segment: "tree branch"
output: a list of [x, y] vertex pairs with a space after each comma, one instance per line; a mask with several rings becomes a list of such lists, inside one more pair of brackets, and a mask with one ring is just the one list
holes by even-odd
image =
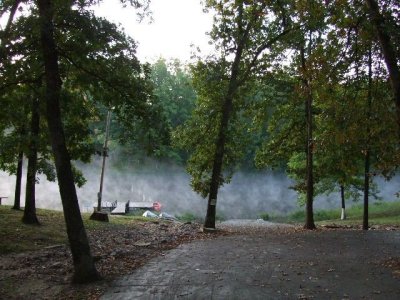
[[247, 70], [244, 75], [240, 83], [243, 83], [247, 78], [252, 69], [255, 65], [259, 56], [260, 56], [263, 51], [270, 47], [275, 43], [288, 34], [292, 31], [300, 28], [300, 26], [295, 26], [295, 27], [287, 29], [282, 32], [276, 36], [267, 41], [257, 49], [249, 65]]
[[17, 10], [19, 5], [21, 2], [21, 0], [15, 0], [15, 1], [11, 7], [10, 14], [5, 28], [1, 34], [0, 39], [1, 43], [0, 48], [0, 63], [7, 59], [7, 55], [5, 46], [8, 41], [10, 29]]
[[87, 74], [104, 83], [109, 87], [117, 92], [121, 95], [124, 96], [132, 96], [125, 92], [123, 90], [128, 88], [128, 86], [118, 85], [116, 85], [109, 81], [105, 78], [94, 72], [90, 70], [75, 62], [72, 58], [65, 54], [65, 52], [59, 52], [60, 56], [63, 57], [69, 61], [73, 66]]

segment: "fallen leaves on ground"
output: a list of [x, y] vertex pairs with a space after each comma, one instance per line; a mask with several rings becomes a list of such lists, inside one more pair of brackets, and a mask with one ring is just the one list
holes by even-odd
[[114, 278], [131, 273], [135, 269], [143, 265], [152, 258], [183, 243], [189, 242], [196, 239], [210, 239], [223, 233], [211, 234], [202, 233], [199, 224], [162, 221], [145, 222], [127, 226], [115, 226], [92, 230], [88, 231], [92, 254], [95, 260], [97, 269], [105, 280], [85, 285], [74, 285], [70, 283], [73, 271], [71, 254], [69, 248], [65, 245], [55, 245], [38, 251], [16, 254], [5, 255], [0, 257], [0, 294], [8, 299], [97, 299], [107, 287], [107, 283]]
[[392, 273], [394, 277], [400, 278], [400, 257], [393, 257], [395, 258], [390, 258], [386, 260], [382, 263], [382, 265], [392, 270]]

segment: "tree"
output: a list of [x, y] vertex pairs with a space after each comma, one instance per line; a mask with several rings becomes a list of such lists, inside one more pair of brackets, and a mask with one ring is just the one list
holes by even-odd
[[37, 146], [39, 134], [40, 119], [39, 104], [39, 100], [35, 94], [32, 98], [32, 111], [30, 131], [30, 137], [28, 155], [28, 162], [27, 177], [25, 201], [24, 213], [22, 221], [27, 224], [35, 224], [40, 225], [39, 221], [36, 215], [35, 194], [36, 177], [37, 167], [37, 158], [38, 146]]
[[80, 213], [78, 201], [75, 188], [69, 154], [66, 146], [64, 132], [61, 119], [60, 104], [61, 80], [58, 63], [58, 56], [54, 36], [54, 28], [53, 19], [54, 9], [50, 0], [38, 0], [37, 3], [39, 11], [40, 21], [40, 32], [43, 58], [45, 67], [46, 97], [46, 114], [56, 166], [57, 174], [69, 241], [73, 258], [75, 272], [73, 282], [86, 282], [99, 279], [99, 275], [95, 267], [87, 237]]
[[[326, 30], [325, 17], [325, 11], [318, 1], [307, 1], [300, 0], [293, 3], [287, 14], [286, 22], [297, 24], [295, 28], [298, 28], [286, 45], [286, 49], [292, 49], [295, 53], [294, 58], [291, 63], [296, 72], [295, 74], [298, 78], [298, 82], [294, 91], [299, 98], [303, 100], [305, 121], [300, 123], [306, 126], [299, 130], [305, 130], [306, 143], [305, 148], [305, 156], [299, 153], [293, 152], [293, 148], [290, 150], [293, 157], [288, 158], [289, 170], [297, 172], [303, 169], [305, 173], [301, 176], [300, 174], [296, 175], [300, 182], [295, 188], [305, 194], [306, 218], [304, 227], [308, 229], [315, 229], [313, 216], [314, 186], [315, 181], [314, 174], [314, 154], [315, 150], [314, 123], [314, 103], [316, 99], [314, 70], [314, 58], [320, 46], [323, 42], [322, 36]], [[293, 103], [296, 107], [299, 103], [296, 99]], [[306, 161], [304, 165], [301, 161], [304, 157]], [[267, 148], [262, 152], [271, 152]], [[259, 154], [258, 159], [259, 163], [262, 159]]]
[[196, 96], [196, 94], [193, 88], [190, 72], [187, 67], [178, 60], [167, 61], [161, 58], [151, 66], [151, 78], [154, 85], [154, 93], [161, 105], [168, 121], [168, 126], [172, 131], [178, 126], [183, 124], [189, 117], [193, 109]]
[[14, 197], [14, 204], [12, 208], [16, 210], [20, 210], [21, 206], [20, 205], [21, 185], [22, 176], [23, 166], [23, 161], [24, 155], [22, 151], [18, 153], [17, 171], [16, 174], [16, 183]]
[[[126, 122], [130, 122], [132, 115], [142, 116], [149, 113], [152, 104], [149, 100], [151, 92], [146, 66], [140, 64], [135, 55], [136, 46], [134, 41], [128, 38], [113, 24], [103, 19], [94, 17], [92, 13], [81, 9], [65, 9], [57, 4], [54, 19], [62, 80], [64, 84], [60, 100], [67, 145], [72, 159], [88, 162], [95, 150], [89, 123], [99, 117], [98, 105], [116, 106], [117, 116], [126, 116]], [[27, 100], [34, 93], [39, 94], [38, 97], [43, 97], [35, 86], [42, 80], [44, 72], [38, 55], [39, 47], [37, 13], [33, 6], [28, 6], [29, 14], [25, 14], [15, 19], [7, 36], [10, 43], [4, 46], [9, 59], [2, 62], [1, 69], [5, 79], [0, 86], [3, 98], [11, 106], [2, 106], [1, 109], [4, 113], [5, 129], [4, 134], [8, 136], [11, 130], [16, 136], [19, 131], [19, 122], [28, 122], [28, 110], [23, 111], [16, 117], [13, 108], [16, 104], [28, 106]], [[48, 135], [46, 125], [41, 123], [40, 139], [38, 153], [38, 173], [45, 173], [49, 180], [55, 179], [48, 143]], [[16, 142], [9, 142], [2, 150], [9, 150], [11, 155], [1, 156], [5, 171], [14, 172], [16, 160]], [[76, 184], [80, 185], [85, 182], [78, 169], [73, 169]], [[21, 137], [21, 147], [28, 150], [28, 138]]]
[[[39, 11], [41, 44], [42, 48], [42, 55], [45, 69], [46, 101], [46, 115], [54, 157], [63, 208], [74, 266], [74, 282], [86, 282], [97, 280], [99, 276], [94, 264], [85, 230], [80, 213], [74, 182], [70, 157], [66, 142], [61, 115], [60, 99], [62, 94], [62, 83], [59, 65], [59, 58], [54, 33], [54, 25], [53, 20], [55, 16], [55, 7], [51, 0], [38, 0], [37, 4]], [[68, 12], [72, 11], [69, 3], [63, 5], [59, 3], [57, 8], [57, 12], [64, 10]], [[122, 79], [118, 77], [112, 78], [105, 76], [102, 79], [105, 84], [109, 84], [113, 81], [117, 81]], [[69, 58], [67, 59], [79, 69], [83, 67], [75, 60]], [[130, 103], [121, 103], [120, 106], [138, 103], [137, 97], [135, 97], [136, 102]], [[132, 90], [131, 86], [123, 95], [129, 95]], [[139, 90], [135, 91], [139, 95], [148, 91]], [[97, 75], [89, 70], [86, 71], [95, 77]], [[143, 97], [142, 101], [146, 104], [147, 97]], [[135, 111], [142, 109], [143, 113], [143, 107], [137, 107]], [[116, 87], [120, 88], [124, 85], [121, 83]], [[123, 73], [127, 70], [123, 68]]]
[[199, 97], [192, 117], [176, 136], [184, 146], [192, 152], [188, 162], [188, 170], [192, 177], [192, 187], [205, 197], [209, 196], [204, 228], [215, 228], [216, 205], [219, 187], [231, 177], [235, 166], [244, 155], [244, 141], [240, 141], [239, 136], [243, 128], [239, 125], [242, 111], [254, 91], [251, 91], [252, 83], [259, 74], [265, 73], [270, 65], [270, 57], [268, 53], [278, 41], [290, 32], [292, 28], [283, 28], [279, 26], [280, 18], [270, 19], [266, 15], [274, 15], [274, 10], [279, 10], [280, 6], [276, 7], [265, 2], [241, 1], [206, 1], [206, 8], [215, 10], [214, 26], [210, 36], [214, 42], [219, 53], [219, 57], [210, 57], [204, 62], [199, 62], [193, 67], [194, 85]]
[[[85, 10], [86, 5], [94, 3], [94, 1], [83, 2], [79, 1], [68, 2], [43, 0], [44, 1], [27, 1], [26, 6], [30, 14], [21, 16], [13, 23], [13, 17], [2, 34], [2, 49], [1, 72], [10, 76], [1, 89], [15, 88], [10, 90], [9, 94], [19, 91], [29, 83], [35, 83], [44, 77], [46, 114], [60, 191], [75, 270], [74, 281], [85, 282], [98, 279], [99, 276], [95, 268], [80, 214], [74, 183], [74, 169], [70, 162], [71, 158], [77, 157], [87, 161], [93, 151], [84, 138], [91, 132], [81, 129], [86, 127], [88, 120], [94, 115], [86, 113], [96, 105], [89, 101], [96, 97], [96, 100], [109, 106], [115, 105], [120, 116], [137, 115], [145, 115], [151, 106], [149, 100], [151, 91], [146, 72], [135, 56], [135, 43], [117, 30], [116, 26], [103, 19], [95, 18], [92, 13]], [[26, 36], [12, 39], [11, 35], [16, 34], [15, 27], [29, 24], [29, 30], [21, 30]], [[14, 7], [8, 0], [2, 8], [1, 12], [9, 10], [13, 16]], [[129, 1], [132, 5], [148, 7], [148, 1]], [[9, 131], [18, 128], [11, 125], [5, 129]], [[45, 152], [41, 152], [42, 159], [48, 158]], [[33, 61], [43, 62], [33, 67]], [[23, 65], [28, 61], [31, 65]], [[16, 100], [11, 96], [10, 101]]]
[[[14, 165], [17, 164], [16, 177], [15, 208], [19, 209], [23, 153], [25, 152], [28, 157], [28, 166], [25, 207], [24, 211], [23, 222], [33, 224], [38, 224], [35, 207], [35, 185], [37, 181], [36, 176], [37, 172], [46, 174], [47, 178], [51, 181], [55, 180], [53, 168], [49, 162], [49, 149], [47, 145], [48, 137], [45, 132], [43, 124], [39, 126], [41, 111], [40, 105], [42, 94], [41, 80], [43, 72], [42, 67], [39, 62], [38, 51], [38, 38], [35, 34], [37, 27], [37, 14], [18, 17], [10, 27], [14, 30], [4, 31], [10, 44], [2, 44], [2, 49], [6, 49], [8, 60], [2, 62], [3, 81], [1, 86], [3, 103], [2, 110], [4, 114], [5, 127], [3, 133], [7, 140], [10, 133], [18, 142], [5, 144], [4, 151], [9, 151], [13, 154], [2, 156], [3, 168], [11, 173], [15, 173]], [[19, 109], [15, 111], [15, 105], [19, 105]], [[26, 125], [30, 116], [30, 126]], [[20, 35], [22, 31], [26, 35]]]
[[[386, 12], [386, 16], [382, 13], [380, 11], [377, 1], [373, 0], [365, 0], [369, 11], [370, 18], [375, 29], [377, 37], [381, 46], [387, 68], [395, 102], [397, 109], [397, 120], [399, 128], [399, 136], [400, 134], [400, 69], [399, 67], [400, 53], [398, 48], [396, 52], [396, 49], [394, 42], [399, 40], [399, 19], [394, 20], [395, 10], [399, 8], [399, 3], [395, 1], [385, 1], [386, 6], [390, 12]], [[390, 26], [394, 27], [391, 31], [389, 28]], [[390, 31], [393, 33], [391, 37]], [[397, 33], [397, 38], [394, 37]]]
[[306, 179], [306, 219], [304, 227], [307, 229], [315, 229], [316, 227], [314, 221], [313, 207], [314, 195], [314, 162], [313, 155], [315, 144], [314, 146], [313, 127], [313, 99], [312, 92], [309, 81], [306, 74], [308, 73], [307, 66], [306, 68], [305, 50], [303, 46], [301, 46], [300, 53], [301, 61], [302, 79], [304, 87], [306, 100], [305, 103], [306, 119], [307, 135], [306, 158], [306, 168], [307, 172]]
[[[355, 181], [355, 187], [362, 174], [364, 184], [364, 216], [363, 225], [364, 229], [368, 229], [368, 204], [369, 194], [374, 195], [372, 182], [373, 178], [372, 174], [381, 174], [386, 178], [390, 178], [386, 174], [392, 173], [391, 167], [386, 169], [390, 164], [394, 168], [398, 164], [396, 151], [391, 152], [397, 143], [386, 133], [393, 132], [393, 105], [387, 102], [387, 97], [378, 91], [386, 72], [381, 68], [382, 58], [373, 40], [373, 30], [370, 23], [363, 18], [364, 8], [359, 2], [345, 4], [339, 9], [331, 8], [332, 15], [330, 21], [334, 26], [329, 35], [330, 44], [339, 45], [341, 54], [336, 56], [337, 68], [331, 68], [330, 74], [336, 73], [335, 78], [341, 78], [342, 82], [335, 80], [336, 89], [331, 87], [329, 91], [337, 89], [344, 90], [340, 94], [347, 99], [347, 113], [342, 113], [342, 123], [346, 123], [347, 128], [344, 133], [337, 133], [348, 137], [344, 139], [348, 145], [347, 154], [354, 162], [345, 157], [340, 159], [344, 162], [342, 170], [348, 170], [346, 176], [342, 176], [341, 182], [348, 182]], [[378, 121], [382, 116], [386, 116], [385, 120]]]
[[[18, 210], [21, 208], [20, 201], [21, 189], [21, 185], [23, 166], [24, 151], [26, 151], [27, 132], [25, 122], [27, 111], [27, 105], [21, 105], [17, 111], [13, 103], [10, 99], [14, 98], [15, 101], [21, 101], [21, 103], [26, 100], [20, 98], [22, 93], [13, 93], [9, 98], [6, 91], [0, 96], [0, 100], [2, 104], [2, 108], [0, 111], [0, 117], [3, 122], [0, 127], [0, 169], [7, 171], [11, 174], [16, 174], [16, 182], [14, 198], [14, 204], [12, 208]], [[9, 129], [14, 128], [14, 131]]]
[[120, 122], [114, 126], [112, 131], [113, 137], [117, 139], [120, 144], [120, 160], [124, 162], [125, 167], [128, 161], [135, 165], [136, 169], [144, 166], [146, 162], [154, 162], [154, 160], [146, 160], [150, 157], [154, 158], [158, 161], [166, 161], [181, 164], [187, 159], [184, 153], [172, 145], [172, 133], [178, 126], [183, 124], [190, 116], [196, 96], [192, 83], [191, 76], [187, 67], [178, 60], [167, 61], [161, 58], [150, 66], [150, 79], [153, 89], [154, 97], [151, 98], [152, 110], [149, 116], [142, 118], [135, 117], [128, 122]]

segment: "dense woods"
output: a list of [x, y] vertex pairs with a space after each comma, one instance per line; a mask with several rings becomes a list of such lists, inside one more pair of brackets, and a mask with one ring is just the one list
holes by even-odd
[[[74, 165], [75, 160], [88, 163], [94, 155], [99, 154], [104, 136], [104, 122], [108, 110], [113, 112], [111, 131], [113, 142], [119, 150], [121, 164], [142, 165], [149, 158], [187, 166], [193, 189], [208, 200], [204, 228], [215, 229], [219, 188], [230, 180], [238, 169], [277, 168], [286, 172], [295, 182], [294, 188], [306, 210], [305, 228], [314, 230], [313, 203], [315, 195], [340, 191], [344, 219], [346, 198], [363, 198], [364, 208], [363, 228], [368, 230], [368, 206], [375, 175], [389, 179], [395, 175], [400, 163], [400, 75], [400, 3], [395, 0], [293, 0], [250, 1], [246, 0], [205, 0], [204, 9], [214, 15], [214, 24], [208, 38], [215, 47], [215, 53], [186, 66], [178, 60], [168, 61], [161, 58], [152, 64], [141, 62], [136, 57], [136, 42], [113, 23], [95, 16], [89, 6], [102, 1], [6, 0], [0, 3], [0, 16], [4, 23], [0, 30], [0, 169], [17, 176], [14, 209], [19, 209], [23, 160], [27, 160], [28, 169], [23, 223], [40, 224], [35, 212], [35, 185], [38, 172], [45, 174], [48, 180], [58, 180], [70, 245], [74, 260], [75, 282], [85, 282], [98, 279], [80, 214], [75, 186], [84, 184], [85, 179]], [[120, 1], [134, 6], [142, 18], [148, 11], [148, 1]]]

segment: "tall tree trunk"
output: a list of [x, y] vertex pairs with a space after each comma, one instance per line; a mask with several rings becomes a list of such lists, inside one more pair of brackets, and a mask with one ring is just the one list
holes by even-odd
[[370, 148], [371, 134], [370, 126], [372, 110], [372, 49], [371, 45], [369, 50], [368, 69], [368, 86], [367, 105], [366, 120], [367, 118], [366, 135], [365, 155], [364, 178], [364, 196], [363, 223], [363, 227], [362, 225], [363, 230], [368, 230], [369, 226], [369, 218], [368, 214], [369, 206], [369, 194], [370, 172], [370, 160], [371, 152]]
[[366, 149], [365, 158], [364, 181], [364, 192], [363, 213], [363, 224], [362, 226], [363, 230], [368, 230], [369, 226], [369, 192], [370, 172], [370, 151]]
[[307, 161], [306, 165], [307, 171], [307, 181], [306, 204], [306, 222], [304, 227], [307, 229], [315, 229], [316, 227], [314, 222], [313, 209], [314, 180], [313, 175], [313, 133], [312, 110], [312, 98], [310, 94], [307, 101]]
[[213, 166], [211, 179], [209, 193], [208, 203], [206, 216], [204, 226], [204, 228], [215, 229], [216, 209], [217, 199], [223, 163], [229, 121], [232, 113], [234, 95], [238, 87], [239, 68], [245, 43], [248, 37], [248, 31], [245, 31], [239, 43], [232, 66], [230, 78], [228, 87], [223, 104], [222, 111], [221, 122], [216, 143], [216, 148], [213, 162]]
[[58, 62], [58, 55], [54, 38], [53, 9], [51, 0], [37, 0], [39, 10], [40, 22], [41, 41], [45, 70], [46, 92], [46, 115], [55, 162], [57, 175], [69, 242], [72, 254], [74, 269], [73, 281], [79, 283], [89, 282], [100, 279], [100, 277], [95, 267], [92, 255], [91, 255], [89, 243], [80, 212], [78, 200], [76, 192], [69, 154], [66, 145], [63, 127], [62, 126], [60, 104], [60, 95], [62, 82], [59, 71]]
[[105, 169], [105, 165], [106, 159], [108, 156], [108, 142], [110, 126], [111, 118], [111, 110], [108, 110], [106, 124], [105, 140], [104, 142], [102, 156], [103, 156], [101, 174], [100, 181], [100, 185], [98, 195], [98, 201], [97, 210], [99, 213], [102, 209], [102, 198], [103, 184]]
[[[8, 19], [4, 27], [0, 36], [0, 63], [2, 63], [7, 60], [9, 59], [9, 55], [8, 51], [9, 51], [6, 46], [9, 42], [10, 34], [11, 31], [12, 33], [12, 26], [14, 18], [18, 11], [18, 8], [21, 2], [21, 0], [15, 0], [11, 7], [10, 6], [10, 11], [8, 17]], [[5, 20], [4, 15], [2, 15], [2, 19]]]
[[224, 155], [225, 151], [226, 138], [229, 120], [231, 114], [232, 108], [233, 96], [231, 96], [226, 98], [224, 103], [222, 117], [218, 137], [216, 144], [216, 150], [213, 163], [212, 175], [210, 185], [210, 189], [207, 210], [204, 226], [206, 228], [213, 229], [215, 228], [216, 212], [216, 206], [220, 179], [222, 170], [223, 160]]
[[313, 150], [314, 146], [313, 139], [313, 126], [312, 103], [312, 96], [309, 83], [305, 77], [307, 72], [306, 71], [306, 64], [304, 46], [300, 50], [301, 60], [303, 72], [303, 81], [306, 97], [305, 107], [306, 113], [307, 140], [306, 155], [306, 219], [305, 223], [304, 228], [309, 229], [315, 229], [316, 227], [314, 222], [313, 207], [314, 182], [313, 173]]
[[400, 135], [400, 69], [397, 63], [398, 58], [393, 44], [387, 30], [385, 19], [381, 13], [380, 13], [378, 4], [376, 0], [366, 0], [370, 15], [372, 23], [375, 28], [377, 35], [384, 57], [387, 68], [389, 73], [389, 77], [392, 88], [397, 111], [397, 119], [399, 130], [399, 137]]
[[27, 178], [26, 187], [25, 202], [24, 213], [22, 221], [27, 224], [40, 224], [36, 214], [35, 193], [36, 180], [37, 164], [37, 144], [39, 133], [40, 119], [39, 104], [39, 100], [36, 98], [32, 98], [32, 108], [31, 112], [32, 114], [29, 143], [28, 161]]
[[22, 176], [23, 166], [23, 151], [20, 151], [18, 155], [18, 159], [16, 177], [16, 182], [14, 198], [14, 204], [12, 208], [12, 209], [19, 210], [21, 209], [20, 203], [21, 187]]
[[346, 209], [345, 204], [345, 197], [344, 186], [342, 183], [340, 186], [341, 202], [341, 220], [345, 220], [346, 219], [346, 215], [345, 210]]

